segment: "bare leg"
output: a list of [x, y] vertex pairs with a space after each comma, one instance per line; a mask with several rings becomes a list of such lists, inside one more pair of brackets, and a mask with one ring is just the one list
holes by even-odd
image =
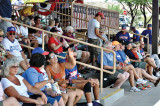
[[13, 97], [10, 97], [4, 100], [3, 101], [3, 106], [21, 106], [19, 102]]
[[61, 95], [63, 99], [65, 106], [68, 100], [68, 94], [64, 93], [61, 94], [63, 95]]
[[126, 80], [125, 75], [120, 73], [119, 73], [117, 77], [118, 78], [113, 87], [114, 88], [120, 88], [122, 85]]
[[58, 106], [58, 101], [57, 103], [56, 99], [53, 105], [54, 106]]
[[58, 103], [58, 106], [65, 106], [64, 103], [63, 98], [61, 98]]
[[79, 100], [80, 100], [83, 95], [83, 91], [78, 89], [76, 89], [76, 97], [74, 103], [75, 106], [76, 104]]
[[22, 68], [25, 72], [28, 68], [28, 67], [25, 61], [24, 60], [19, 63], [19, 64]]
[[143, 60], [146, 62], [155, 69], [157, 68], [157, 67], [153, 58], [147, 57]]
[[99, 83], [98, 79], [94, 79], [95, 81], [95, 85], [93, 87], [93, 91], [95, 100], [99, 100]]

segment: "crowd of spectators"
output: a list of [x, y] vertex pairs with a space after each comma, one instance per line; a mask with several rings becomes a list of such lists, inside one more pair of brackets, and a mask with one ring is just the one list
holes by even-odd
[[[84, 63], [91, 64], [94, 66], [99, 66], [101, 63], [101, 53], [99, 49], [89, 46], [85, 49], [79, 48], [80, 43], [79, 43], [71, 39], [76, 39], [75, 33], [74, 35], [75, 29], [71, 26], [67, 26], [63, 31], [60, 25], [60, 19], [50, 19], [49, 24], [43, 27], [41, 23], [41, 18], [38, 16], [33, 16], [34, 12], [40, 8], [35, 5], [32, 7], [28, 7], [21, 10], [20, 11], [21, 18], [14, 15], [11, 16], [10, 11], [7, 11], [9, 15], [5, 15], [5, 13], [0, 10], [0, 15], [5, 18], [8, 18], [14, 21], [20, 20], [24, 24], [34, 27], [49, 31], [55, 34], [50, 34], [44, 33], [45, 43], [45, 48], [48, 52], [44, 51], [40, 46], [42, 45], [42, 38], [43, 34], [42, 31], [37, 30], [33, 29], [23, 26], [24, 25], [19, 26], [14, 23], [9, 23], [5, 21], [0, 23], [0, 54], [1, 68], [1, 74], [0, 93], [1, 91], [0, 100], [1, 100], [0, 105], [2, 104], [5, 106], [13, 105], [18, 106], [20, 105], [27, 106], [43, 105], [48, 103], [54, 106], [74, 106], [81, 98], [84, 94], [86, 98], [87, 104], [89, 106], [93, 106], [92, 101], [91, 89], [93, 88], [94, 99], [96, 103], [100, 103], [99, 96], [99, 80], [92, 78], [84, 78], [80, 75], [85, 72], [89, 68], [82, 65], [76, 65], [76, 59]], [[122, 84], [128, 79], [131, 87], [130, 91], [135, 92], [139, 92], [148, 88], [151, 88], [151, 86], [147, 84], [147, 80], [152, 82], [156, 88], [160, 80], [159, 76], [160, 66], [160, 60], [157, 54], [145, 54], [144, 50], [146, 41], [136, 35], [133, 35], [133, 43], [130, 35], [126, 31], [126, 26], [122, 24], [122, 31], [118, 32], [113, 42], [109, 41], [107, 37], [103, 28], [100, 28], [100, 24], [101, 20], [105, 18], [102, 12], [98, 12], [95, 16], [95, 18], [89, 21], [88, 26], [88, 43], [89, 43], [109, 49], [103, 51], [103, 68], [113, 72], [113, 53], [107, 50], [115, 51], [116, 55], [116, 72], [113, 74], [104, 73], [103, 80], [109, 82], [110, 84], [103, 85], [106, 86], [111, 85], [110, 88], [121, 88]], [[152, 25], [149, 23], [147, 30], [143, 31], [142, 35], [148, 36], [150, 38], [152, 37], [151, 30]], [[19, 44], [22, 44], [36, 48], [33, 50], [24, 48]], [[139, 34], [135, 27], [131, 27], [133, 32]], [[57, 90], [53, 89], [53, 87], [58, 82], [58, 86]], [[59, 37], [57, 35], [65, 36], [70, 38], [70, 39]], [[152, 43], [150, 39], [150, 51], [152, 47]], [[66, 59], [62, 59], [56, 56], [62, 56]], [[7, 99], [5, 99], [4, 92], [6, 95]], [[5, 3], [10, 3], [6, 0]], [[59, 87], [60, 93], [58, 91]], [[72, 82], [69, 80], [72, 79]]]

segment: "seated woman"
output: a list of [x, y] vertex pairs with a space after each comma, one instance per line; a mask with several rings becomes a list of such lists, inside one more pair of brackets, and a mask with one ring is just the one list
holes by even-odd
[[[16, 58], [12, 58], [7, 60], [6, 59], [4, 66], [3, 75], [4, 73], [5, 78], [2, 78], [1, 82], [5, 93], [8, 97], [14, 97], [18, 100], [19, 100], [22, 106], [29, 106], [42, 105], [47, 103], [47, 96], [46, 98], [45, 94], [35, 87], [31, 86], [22, 76], [18, 75], [16, 75], [18, 71], [18, 66], [19, 68], [17, 61], [17, 59]], [[28, 92], [30, 92], [37, 95], [36, 99], [35, 97], [34, 99], [33, 96], [29, 96]], [[41, 96], [38, 96], [39, 95]]]
[[[80, 62], [87, 63], [88, 59], [89, 61], [90, 53], [87, 51], [78, 50], [78, 47], [76, 47], [80, 44], [78, 42], [72, 41], [68, 39], [65, 39], [69, 45], [69, 46], [74, 48], [77, 54], [77, 55], [76, 59], [80, 59]], [[77, 39], [73, 36], [74, 28], [71, 26], [67, 26], [66, 29], [64, 36], [69, 37], [73, 39]], [[78, 70], [81, 71], [79, 70], [84, 70], [84, 66], [80, 65]], [[63, 41], [63, 39], [60, 40]]]
[[[20, 106], [19, 102], [13, 97], [5, 98], [4, 92], [0, 81], [0, 106]], [[1, 69], [0, 72], [1, 74]]]
[[[48, 47], [50, 52], [54, 52], [54, 53], [64, 57], [66, 56], [66, 53], [63, 53], [63, 47], [65, 44], [65, 42], [63, 42], [61, 43], [58, 39], [56, 35], [51, 35], [51, 37], [49, 39], [48, 43]], [[59, 31], [58, 30], [56, 27], [54, 27], [49, 31], [56, 33], [57, 35]], [[58, 58], [58, 61], [61, 61], [63, 59]]]
[[[37, 54], [33, 54], [30, 60], [30, 65], [31, 67], [26, 70], [22, 75], [24, 78], [25, 79], [33, 86], [34, 86], [42, 91], [44, 91], [48, 99], [48, 103], [50, 103], [54, 106], [55, 106], [55, 102], [57, 104], [58, 101], [58, 105], [56, 106], [64, 106], [64, 103], [62, 98], [60, 97], [62, 96], [58, 96], [58, 94], [52, 91], [54, 90], [50, 89], [46, 89], [46, 84], [51, 83], [55, 82], [54, 81], [53, 79], [48, 80], [44, 80], [43, 78], [43, 74], [45, 74], [40, 71], [42, 68], [43, 70], [45, 59], [45, 58], [42, 54], [36, 53]], [[34, 94], [30, 93], [28, 94], [32, 95]]]
[[[73, 51], [72, 53], [71, 49], [68, 49], [69, 53], [69, 57], [71, 61], [70, 62], [58, 63], [56, 55], [54, 53], [50, 53], [46, 58], [47, 60], [50, 64], [46, 66], [46, 71], [48, 75], [49, 79], [53, 79], [50, 77], [54, 77], [52, 78], [56, 81], [58, 81], [59, 85], [64, 88], [66, 87], [66, 83], [69, 81], [65, 80], [65, 69], [72, 69], [76, 64], [75, 60], [73, 56]], [[73, 106], [73, 104], [74, 102], [74, 105], [79, 101], [83, 94], [83, 92], [81, 90], [77, 89], [74, 91], [69, 91], [73, 93], [71, 94], [76, 94], [75, 98], [76, 99], [72, 100], [69, 98], [69, 102], [70, 101], [73, 101], [69, 103], [72, 103], [72, 105], [67, 104], [69, 105], [67, 106]]]

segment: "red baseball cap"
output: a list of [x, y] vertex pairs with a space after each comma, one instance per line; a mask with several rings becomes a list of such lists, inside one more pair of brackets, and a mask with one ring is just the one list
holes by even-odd
[[97, 15], [101, 16], [102, 20], [103, 19], [105, 18], [102, 12], [99, 12], [95, 15], [99, 16]]

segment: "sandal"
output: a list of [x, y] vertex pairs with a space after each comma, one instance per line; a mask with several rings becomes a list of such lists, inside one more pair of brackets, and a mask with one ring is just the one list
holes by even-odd
[[160, 78], [158, 78], [154, 84], [156, 88], [160, 80]]

